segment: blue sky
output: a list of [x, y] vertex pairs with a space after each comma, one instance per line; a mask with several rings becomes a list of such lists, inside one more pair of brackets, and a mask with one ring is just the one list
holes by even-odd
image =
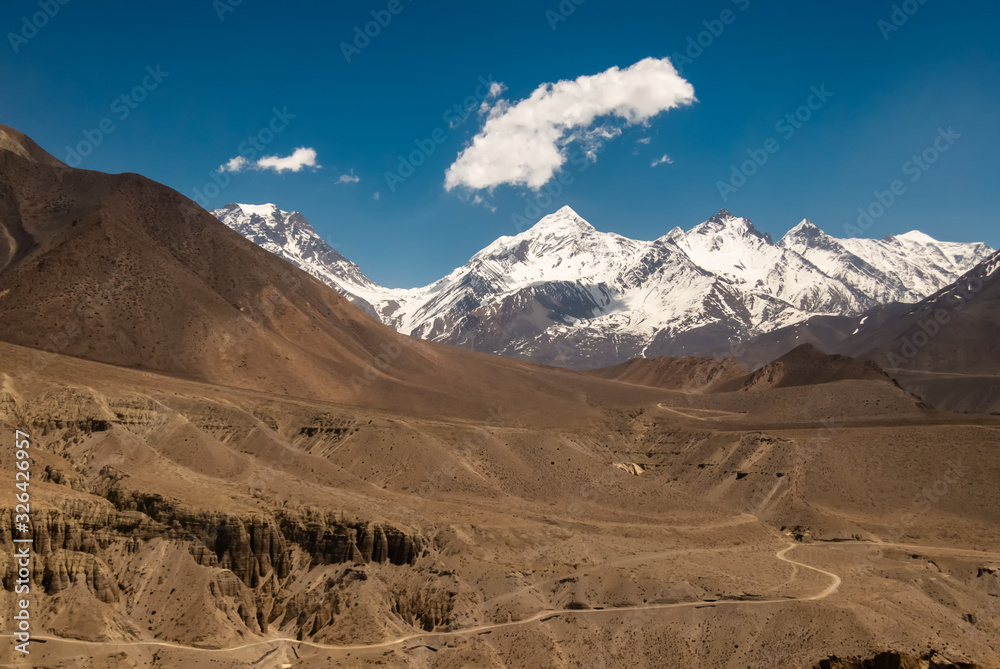
[[[1000, 242], [997, 213], [1000, 94], [1000, 51], [994, 34], [1000, 11], [994, 2], [926, 0], [895, 3], [874, 1], [809, 3], [754, 0], [641, 3], [604, 0], [480, 3], [407, 0], [385, 1], [270, 3], [254, 0], [88, 3], [77, 0], [9, 0], [0, 11], [4, 42], [0, 47], [0, 121], [24, 131], [59, 158], [109, 127], [79, 166], [109, 172], [139, 172], [193, 197], [214, 180], [229, 181], [207, 204], [270, 202], [304, 213], [324, 237], [378, 282], [391, 286], [421, 285], [442, 276], [500, 235], [517, 233], [518, 216], [533, 215], [532, 199], [540, 199], [542, 214], [569, 204], [599, 229], [650, 240], [678, 225], [687, 229], [725, 207], [778, 237], [806, 216], [836, 237], [898, 179], [901, 195], [861, 233], [873, 238], [917, 228], [942, 240]], [[615, 136], [601, 144], [593, 162], [582, 157], [589, 145], [562, 142], [555, 147], [574, 157], [539, 193], [525, 186], [501, 182], [492, 189], [445, 188], [445, 173], [485, 124], [477, 110], [463, 119], [454, 109], [484, 99], [483, 78], [504, 84], [498, 97], [514, 107], [540, 86], [670, 57], [698, 99], [634, 123], [601, 117], [594, 122]], [[216, 169], [238, 154], [241, 142], [270, 125], [277, 109], [282, 119], [258, 156], [290, 157], [297, 148], [313, 149], [318, 169], [249, 169], [221, 174]], [[428, 140], [435, 149], [411, 175], [391, 189], [385, 175]], [[343, 53], [374, 12], [387, 24], [363, 48]], [[731, 175], [751, 156], [768, 157], [744, 183]], [[808, 120], [792, 125], [781, 120], [811, 101]], [[926, 151], [936, 162], [916, 167], [910, 160]], [[51, 17], [35, 17], [47, 4]]]

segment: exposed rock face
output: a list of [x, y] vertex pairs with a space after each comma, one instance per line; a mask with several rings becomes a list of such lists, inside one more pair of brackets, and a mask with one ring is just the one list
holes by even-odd
[[[343, 592], [353, 579], [328, 578], [332, 592], [289, 595], [288, 588], [307, 571], [323, 565], [381, 563], [410, 566], [423, 552], [423, 539], [387, 525], [370, 522], [337, 520], [334, 514], [283, 509], [271, 514], [240, 515], [182, 508], [159, 496], [122, 489], [110, 467], [104, 473], [103, 500], [61, 500], [59, 508], [32, 511], [32, 592], [58, 598], [82, 589], [113, 609], [134, 608], [143, 600], [135, 579], [152, 545], [184, 545], [192, 563], [211, 570], [204, 595], [229, 617], [242, 622], [250, 633], [266, 633], [270, 625], [295, 620], [301, 635], [315, 635], [339, 615]], [[409, 598], [403, 590], [392, 597], [390, 609], [405, 620], [428, 629], [449, 619], [448, 597], [408, 605]], [[18, 565], [9, 553], [0, 553], [0, 571], [5, 591], [14, 591]], [[0, 544], [9, 545], [14, 536], [13, 510], [3, 508], [0, 512]]]
[[285, 578], [290, 572], [290, 556], [286, 541], [273, 521], [267, 518], [258, 517], [242, 518], [216, 515], [199, 518], [201, 537], [208, 551], [204, 553], [199, 563], [230, 570], [244, 583], [255, 588], [261, 584], [262, 580], [272, 573], [279, 579]]
[[[159, 537], [191, 541], [191, 551], [199, 564], [230, 570], [249, 586], [256, 587], [263, 577], [272, 572], [280, 579], [289, 575], [291, 546], [296, 545], [308, 555], [313, 565], [345, 563], [389, 562], [398, 565], [411, 564], [423, 551], [423, 539], [392, 527], [361, 521], [351, 523], [335, 520], [334, 514], [281, 510], [275, 516], [237, 516], [213, 512], [178, 509], [159, 496], [125, 492], [113, 487], [107, 496], [112, 505], [68, 502], [63, 510], [41, 510], [34, 513], [32, 531], [34, 551], [43, 556], [63, 551], [95, 554], [123, 535], [134, 541], [147, 541]], [[9, 542], [13, 536], [13, 518], [11, 509], [0, 510], [0, 541]]]
[[[50, 554], [45, 561], [42, 573], [42, 584], [48, 594], [56, 595], [70, 588], [75, 583], [85, 584], [88, 590], [92, 591], [99, 600], [106, 603], [118, 602], [117, 582], [105, 563], [94, 555], [83, 553], [60, 550]], [[7, 578], [12, 577], [12, 565], [9, 565]]]
[[408, 535], [394, 528], [372, 523], [347, 524], [337, 521], [329, 513], [309, 513], [304, 516], [300, 515], [283, 514], [280, 519], [281, 529], [284, 535], [310, 555], [314, 565], [348, 562], [390, 562], [397, 565], [411, 564], [422, 550], [422, 541], [419, 537]]

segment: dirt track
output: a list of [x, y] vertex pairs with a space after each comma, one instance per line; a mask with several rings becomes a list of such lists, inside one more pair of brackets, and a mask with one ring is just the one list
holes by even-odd
[[[831, 579], [831, 583], [821, 591], [812, 595], [761, 600], [746, 600], [692, 601], [593, 609], [551, 609], [539, 611], [527, 618], [501, 623], [492, 623], [455, 630], [436, 632], [418, 632], [371, 644], [337, 645], [282, 638], [265, 639], [223, 648], [202, 648], [161, 641], [143, 640], [112, 642], [99, 642], [38, 635], [35, 640], [76, 645], [121, 647], [126, 646], [158, 647], [208, 653], [225, 653], [278, 644], [337, 651], [371, 650], [387, 648], [415, 640], [425, 641], [488, 632], [495, 630], [527, 625], [559, 616], [594, 616], [616, 614], [627, 612], [696, 607], [711, 607], [769, 605], [817, 601], [827, 598], [839, 589], [842, 579], [839, 575], [786, 557], [788, 553], [803, 544], [790, 543], [775, 553], [775, 559], [825, 575]], [[1000, 558], [1000, 554], [965, 549], [879, 542], [845, 541], [846, 542], [814, 543], [809, 547], [834, 547], [851, 546], [890, 547], [934, 553], [942, 553], [966, 556]], [[650, 560], [675, 554], [679, 551], [669, 551], [661, 554], [633, 557], [621, 563]], [[2, 634], [1, 638], [13, 638], [8, 634]]]

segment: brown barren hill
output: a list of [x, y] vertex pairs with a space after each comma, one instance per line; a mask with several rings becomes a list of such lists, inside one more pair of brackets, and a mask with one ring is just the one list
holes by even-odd
[[865, 380], [892, 383], [892, 379], [887, 376], [876, 363], [852, 358], [847, 356], [826, 354], [810, 344], [802, 344], [774, 361], [765, 365], [751, 373], [720, 385], [717, 389], [721, 391], [728, 391], [740, 389], [755, 390], [815, 385], [852, 380]]
[[746, 375], [749, 370], [732, 358], [719, 359], [696, 357], [664, 357], [651, 359], [637, 358], [614, 366], [592, 370], [586, 373], [602, 378], [666, 389], [693, 392], [709, 392], [716, 386]]

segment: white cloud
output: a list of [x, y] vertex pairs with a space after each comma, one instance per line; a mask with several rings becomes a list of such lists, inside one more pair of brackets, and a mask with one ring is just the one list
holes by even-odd
[[380, 192], [374, 192], [373, 195], [373, 199], [377, 201], [380, 200]]
[[342, 174], [338, 179], [336, 183], [341, 184], [359, 183], [360, 178], [354, 174], [354, 170], [352, 169], [349, 174]]
[[217, 172], [238, 172], [244, 169], [250, 162], [243, 156], [236, 156], [225, 163], [218, 168]]
[[278, 173], [286, 171], [299, 172], [305, 167], [322, 168], [316, 162], [317, 154], [316, 150], [312, 148], [301, 147], [294, 150], [292, 154], [285, 157], [275, 156], [265, 156], [253, 163], [242, 155], [232, 158], [218, 168], [217, 172], [239, 172], [251, 168], [259, 170], [270, 169]]
[[661, 112], [695, 102], [693, 86], [680, 76], [668, 59], [647, 58], [625, 69], [614, 67], [601, 73], [539, 86], [529, 97], [514, 104], [500, 98], [490, 109], [482, 130], [446, 171], [445, 187], [449, 190], [461, 186], [475, 190], [490, 189], [502, 184], [522, 185], [536, 190], [549, 181], [568, 159], [568, 145], [582, 143], [588, 156], [595, 159], [602, 142], [621, 133], [620, 123], [628, 125], [646, 122]]
[[271, 169], [278, 173], [286, 171], [298, 172], [307, 167], [317, 168], [322, 167], [316, 163], [317, 153], [313, 148], [300, 147], [295, 149], [291, 155], [282, 157], [276, 155], [262, 157], [255, 164], [258, 169]]
[[656, 167], [663, 164], [673, 164], [673, 160], [667, 155], [665, 153], [662, 157], [655, 160], [651, 162], [651, 167]]
[[640, 144], [647, 145], [651, 143], [652, 139], [651, 137], [645, 137], [638, 140], [637, 139], [637, 144]]

